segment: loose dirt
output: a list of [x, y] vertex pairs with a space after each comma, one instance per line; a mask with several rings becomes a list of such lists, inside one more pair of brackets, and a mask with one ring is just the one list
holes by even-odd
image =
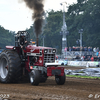
[[[1, 98], [0, 99], [1, 100], [100, 100], [100, 80], [98, 79], [86, 79], [76, 78], [72, 78], [66, 77], [66, 81], [64, 85], [57, 85], [55, 81], [55, 77], [53, 76], [54, 77], [49, 77], [45, 83], [40, 83], [39, 86], [33, 86], [29, 83], [25, 82], [18, 83], [16, 84], [4, 84], [0, 83], [0, 97], [3, 97]], [[77, 67], [78, 68], [69, 67], [65, 68], [68, 69], [72, 69], [74, 70], [79, 68]]]

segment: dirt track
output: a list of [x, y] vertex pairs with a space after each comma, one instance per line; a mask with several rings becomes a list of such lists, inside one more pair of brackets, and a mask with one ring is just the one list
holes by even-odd
[[40, 83], [39, 86], [33, 86], [29, 83], [25, 83], [11, 84], [4, 84], [0, 83], [0, 96], [6, 96], [4, 95], [8, 96], [8, 95], [10, 96], [6, 99], [0, 99], [1, 100], [100, 100], [100, 80], [96, 79], [97, 80], [91, 79], [86, 79], [74, 78], [70, 78], [66, 77], [66, 83], [63, 85], [57, 85], [55, 81], [55, 78], [53, 77], [49, 77], [47, 81], [45, 82], [47, 83]]

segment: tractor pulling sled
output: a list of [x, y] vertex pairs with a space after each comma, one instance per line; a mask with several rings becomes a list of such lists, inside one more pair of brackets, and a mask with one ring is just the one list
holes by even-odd
[[6, 50], [3, 50], [0, 55], [0, 82], [5, 83], [9, 83], [18, 82], [22, 77], [24, 75], [28, 74], [29, 76], [30, 81], [32, 85], [39, 85], [39, 83], [46, 82], [47, 78], [50, 76], [55, 76], [55, 80], [58, 85], [63, 85], [65, 83], [65, 79], [66, 79], [64, 71], [64, 67], [60, 66], [59, 67], [57, 63], [55, 63], [55, 58], [56, 50], [55, 48], [45, 47], [37, 46], [30, 43], [30, 37], [28, 32], [24, 31], [18, 31], [18, 32], [15, 36], [15, 46], [6, 46]]

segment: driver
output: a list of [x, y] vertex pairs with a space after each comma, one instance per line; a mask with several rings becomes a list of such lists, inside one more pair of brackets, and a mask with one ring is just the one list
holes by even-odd
[[28, 44], [26, 40], [26, 36], [25, 38], [24, 34], [21, 34], [20, 38], [19, 39], [19, 45], [21, 49], [20, 48], [20, 52], [22, 56], [22, 58], [25, 58], [26, 53], [24, 53], [24, 50], [26, 50], [27, 44]]
[[20, 39], [20, 47], [24, 49], [25, 49], [26, 45], [27, 47], [27, 42], [24, 36], [21, 36]]

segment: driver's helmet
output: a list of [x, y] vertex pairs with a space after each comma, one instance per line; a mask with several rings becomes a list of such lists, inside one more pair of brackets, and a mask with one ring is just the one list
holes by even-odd
[[21, 33], [20, 36], [23, 40], [24, 39], [26, 35], [25, 33]]
[[19, 36], [25, 37], [27, 35], [25, 33], [21, 33], [21, 35]]

